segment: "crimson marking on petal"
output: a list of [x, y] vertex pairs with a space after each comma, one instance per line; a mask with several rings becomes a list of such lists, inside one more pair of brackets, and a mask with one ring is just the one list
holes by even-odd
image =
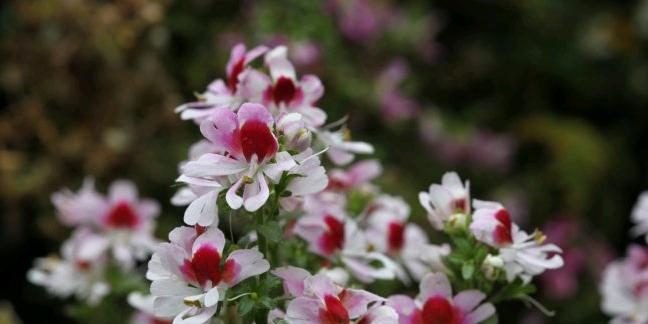
[[463, 213], [466, 213], [467, 211], [467, 204], [466, 199], [461, 198], [459, 199], [455, 199], [452, 204], [453, 204], [453, 208], [455, 211], [459, 211]]
[[283, 76], [279, 77], [274, 86], [272, 92], [272, 96], [275, 104], [285, 103], [286, 104], [290, 103], [295, 97], [297, 93], [297, 89], [294, 83], [290, 78]]
[[242, 58], [233, 66], [231, 73], [228, 76], [228, 87], [233, 93], [236, 92], [238, 83], [238, 78], [241, 73], [244, 69], [245, 63], [244, 57], [240, 57]]
[[218, 251], [210, 245], [203, 245], [193, 254], [191, 262], [190, 260], [188, 265], [186, 260], [184, 266], [188, 266], [192, 271], [196, 281], [201, 287], [205, 287], [208, 280], [211, 281], [211, 287], [216, 286], [222, 279], [220, 265], [221, 257]]
[[422, 323], [427, 324], [457, 324], [461, 323], [461, 314], [448, 300], [448, 299], [442, 296], [433, 296], [426, 301], [421, 313]]
[[257, 156], [259, 162], [262, 162], [274, 156], [278, 148], [277, 141], [267, 124], [258, 120], [247, 120], [240, 129], [240, 139], [242, 150], [245, 158], [249, 163], [253, 155]]
[[327, 229], [320, 239], [319, 242], [321, 247], [325, 254], [329, 255], [334, 253], [337, 250], [342, 248], [344, 244], [345, 234], [344, 224], [341, 221], [334, 217], [329, 215], [324, 216], [324, 221], [327, 226]]
[[349, 315], [347, 310], [338, 298], [332, 295], [324, 295], [325, 308], [320, 308], [319, 313], [320, 324], [345, 324], [350, 323]]
[[196, 224], [194, 226], [196, 233], [196, 237], [202, 235], [207, 229], [207, 227]]
[[227, 283], [232, 283], [238, 276], [241, 270], [241, 266], [232, 259], [230, 259], [225, 262], [223, 269], [222, 276], [222, 280]]
[[133, 229], [137, 227], [140, 221], [139, 217], [135, 212], [132, 207], [128, 202], [123, 201], [116, 204], [110, 211], [105, 220], [105, 224], [110, 228]]
[[391, 222], [388, 226], [388, 247], [391, 252], [395, 252], [401, 250], [405, 242], [404, 232], [405, 228], [404, 224], [397, 222]]
[[512, 233], [511, 226], [512, 226], [510, 218], [508, 211], [504, 209], [501, 209], [496, 212], [495, 217], [499, 222], [494, 231], [493, 234], [494, 241], [498, 244], [508, 244], [512, 243]]

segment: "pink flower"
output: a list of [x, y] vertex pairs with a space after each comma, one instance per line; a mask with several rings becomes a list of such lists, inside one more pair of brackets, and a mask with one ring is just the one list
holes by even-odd
[[31, 283], [45, 287], [50, 294], [63, 298], [74, 296], [93, 305], [98, 303], [106, 295], [110, 292], [110, 287], [103, 279], [107, 260], [105, 252], [105, 246], [97, 235], [87, 228], [80, 228], [62, 245], [61, 252], [62, 259], [51, 257], [36, 259], [34, 267], [27, 274], [27, 278]]
[[477, 290], [467, 290], [453, 296], [451, 286], [445, 274], [441, 273], [429, 273], [423, 279], [420, 284], [420, 291], [415, 300], [405, 295], [395, 295], [388, 298], [387, 305], [392, 307], [399, 313], [399, 324], [441, 323], [466, 324], [480, 323], [495, 314], [495, 309], [491, 303], [479, 304], [486, 298], [485, 294]]
[[502, 261], [507, 280], [512, 282], [517, 276], [524, 282], [529, 282], [533, 277], [542, 273], [547, 269], [556, 269], [562, 267], [564, 262], [559, 253], [563, 251], [556, 244], [543, 244], [546, 237], [539, 230], [530, 235], [511, 222], [508, 212], [499, 203], [476, 200], [474, 202], [476, 210], [473, 214], [473, 220], [470, 226], [470, 230], [477, 240], [499, 249], [499, 257]]
[[424, 274], [432, 270], [441, 272], [444, 268], [441, 258], [451, 252], [448, 245], [437, 246], [429, 244], [426, 234], [418, 225], [406, 223], [410, 212], [409, 206], [399, 197], [394, 197], [386, 195], [381, 195], [371, 205], [371, 210], [367, 217], [368, 228], [367, 233], [368, 242], [373, 246], [376, 251], [387, 254], [400, 262], [408, 269], [406, 273], [399, 265], [397, 275], [403, 282], [408, 283], [410, 279], [407, 273], [412, 275], [414, 280], [420, 281]]
[[247, 65], [255, 59], [264, 54], [268, 49], [263, 46], [256, 47], [248, 52], [243, 44], [237, 44], [232, 50], [226, 69], [226, 80], [217, 79], [208, 86], [207, 91], [202, 94], [199, 101], [186, 103], [177, 107], [175, 111], [180, 113], [183, 120], [193, 119], [199, 122], [211, 115], [215, 108], [223, 107], [235, 110], [243, 102], [245, 93], [244, 82], [246, 76], [250, 70]]
[[470, 226], [470, 230], [477, 239], [486, 243], [494, 247], [500, 247], [508, 245], [513, 242], [512, 231], [512, 223], [511, 218], [507, 210], [499, 203], [475, 200], [474, 203], [476, 209], [473, 215], [473, 220]]
[[[314, 215], [308, 215], [299, 219], [294, 228], [294, 233], [309, 243], [309, 251], [326, 258], [331, 258], [339, 256], [342, 262], [351, 273], [359, 280], [363, 282], [371, 282], [377, 279], [394, 279], [397, 265], [382, 253], [371, 251], [365, 234], [354, 222], [342, 214], [323, 211], [323, 213]], [[377, 263], [376, 268], [371, 263]]]
[[112, 183], [109, 188], [107, 198], [95, 192], [93, 180], [86, 180], [79, 193], [75, 194], [66, 189], [53, 195], [52, 199], [59, 212], [60, 217], [65, 224], [92, 228], [97, 233], [94, 237], [95, 245], [112, 250], [113, 256], [125, 270], [132, 268], [136, 260], [142, 260], [149, 254], [156, 242], [152, 235], [155, 223], [154, 219], [159, 213], [159, 206], [155, 201], [148, 199], [140, 199], [136, 187], [131, 181], [119, 180]]
[[604, 272], [603, 279], [600, 288], [602, 296], [602, 310], [607, 314], [614, 317], [611, 323], [621, 323], [636, 324], [648, 322], [648, 247], [633, 245], [628, 248], [628, 256], [624, 259], [618, 260], [610, 264]]
[[162, 318], [174, 317], [174, 323], [205, 323], [209, 321], [216, 311], [217, 304], [225, 290], [236, 285], [241, 281], [265, 272], [269, 269], [269, 264], [257, 250], [243, 249], [232, 251], [222, 263], [225, 241], [224, 235], [218, 228], [212, 227], [206, 229], [199, 227], [195, 229], [190, 227], [178, 227], [169, 234], [170, 243], [162, 243], [149, 263], [147, 278], [153, 281], [151, 285], [151, 294], [155, 296], [154, 305], [155, 315]]
[[250, 91], [247, 97], [253, 102], [261, 102], [278, 116], [283, 113], [294, 112], [301, 114], [309, 126], [317, 127], [322, 125], [326, 119], [326, 113], [315, 105], [324, 93], [324, 89], [318, 77], [314, 75], [306, 75], [297, 80], [295, 69], [287, 57], [287, 48], [283, 46], [277, 46], [265, 55], [265, 63], [270, 71], [270, 77], [258, 71], [250, 73], [245, 85]]
[[390, 121], [394, 119], [399, 120], [411, 118], [417, 114], [420, 109], [419, 105], [413, 100], [402, 95], [398, 88], [399, 84], [406, 78], [409, 73], [409, 68], [406, 62], [401, 59], [394, 59], [387, 67], [378, 78], [377, 91], [382, 109], [383, 119]]
[[336, 131], [322, 130], [317, 131], [316, 133], [318, 140], [328, 148], [327, 155], [335, 165], [344, 165], [352, 162], [356, 154], [372, 154], [374, 150], [373, 146], [367, 143], [358, 141], [351, 141], [350, 132], [343, 128]]
[[329, 185], [327, 189], [330, 190], [338, 190], [345, 191], [368, 183], [377, 177], [382, 173], [382, 167], [377, 160], [366, 160], [357, 162], [351, 166], [346, 170], [336, 169], [331, 171]]
[[[384, 301], [380, 296], [361, 290], [346, 288], [336, 285], [327, 275], [319, 274], [312, 276], [305, 270], [293, 267], [275, 269], [273, 273], [283, 279], [286, 292], [295, 298], [287, 305], [286, 320], [290, 323], [301, 324], [319, 323], [323, 324], [338, 323], [346, 323], [369, 315], [369, 304]], [[374, 316], [378, 317], [380, 314], [374, 312]], [[367, 323], [378, 323], [371, 321]]]
[[464, 185], [456, 172], [448, 172], [443, 175], [441, 184], [432, 184], [429, 189], [429, 192], [423, 192], [419, 193], [419, 201], [428, 213], [428, 218], [434, 227], [440, 230], [446, 221], [454, 214], [462, 214], [467, 215], [470, 211], [470, 198], [469, 183], [467, 180]]

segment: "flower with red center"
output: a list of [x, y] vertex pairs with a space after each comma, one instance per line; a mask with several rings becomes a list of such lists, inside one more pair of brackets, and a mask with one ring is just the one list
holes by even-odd
[[428, 218], [435, 228], [442, 229], [445, 222], [454, 214], [462, 214], [467, 215], [470, 211], [470, 198], [469, 183], [467, 180], [464, 185], [456, 172], [448, 172], [443, 175], [441, 184], [432, 184], [429, 189], [429, 192], [423, 192], [419, 193], [419, 201], [428, 213]]
[[474, 204], [476, 209], [473, 215], [473, 220], [470, 226], [470, 230], [477, 239], [486, 243], [494, 247], [500, 247], [509, 245], [513, 242], [512, 233], [512, 223], [508, 211], [499, 203], [476, 200]]
[[328, 190], [341, 191], [346, 191], [367, 184], [382, 173], [382, 167], [377, 160], [363, 160], [352, 165], [346, 170], [337, 169], [331, 171], [331, 172]]
[[335, 284], [331, 278], [324, 274], [319, 274], [312, 276], [305, 270], [293, 267], [286, 267], [273, 270], [273, 274], [283, 279], [285, 292], [295, 298], [288, 303], [285, 319], [290, 323], [301, 323], [338, 324], [355, 322], [368, 314], [370, 305], [384, 300], [380, 297], [363, 290], [344, 288]]
[[450, 252], [448, 246], [438, 246], [430, 244], [424, 231], [415, 224], [407, 224], [410, 208], [402, 198], [388, 195], [379, 195], [371, 204], [371, 211], [366, 213], [365, 219], [368, 224], [367, 233], [367, 238], [372, 247], [377, 251], [389, 255], [399, 262], [396, 268], [396, 275], [405, 283], [409, 283], [411, 279], [419, 281], [423, 275], [432, 269], [440, 271], [444, 269], [441, 258]]
[[183, 104], [176, 108], [176, 112], [180, 113], [181, 118], [184, 120], [190, 119], [199, 122], [211, 115], [214, 109], [221, 107], [231, 108], [235, 110], [247, 98], [247, 93], [251, 91], [246, 85], [246, 77], [252, 69], [248, 67], [251, 62], [265, 53], [268, 49], [264, 46], [260, 46], [247, 51], [243, 44], [238, 44], [232, 48], [229, 60], [226, 67], [226, 74], [225, 81], [218, 79], [211, 82], [208, 86], [207, 90], [199, 96], [199, 100]]
[[149, 263], [149, 270], [146, 277], [152, 280], [151, 293], [155, 298], [154, 309], [155, 315], [161, 318], [169, 318], [174, 317], [178, 321], [190, 318], [197, 323], [207, 322], [216, 311], [217, 304], [225, 290], [245, 279], [266, 272], [269, 268], [269, 264], [257, 250], [243, 249], [232, 251], [222, 263], [225, 240], [223, 233], [217, 227], [210, 227], [200, 235], [200, 228], [180, 227], [173, 230], [169, 235], [170, 243], [163, 243]]
[[307, 242], [309, 251], [328, 259], [340, 257], [342, 262], [357, 279], [364, 282], [371, 282], [377, 279], [393, 279], [395, 275], [394, 270], [396, 266], [394, 262], [382, 253], [373, 250], [365, 234], [353, 220], [347, 218], [341, 210], [322, 210], [317, 213], [299, 218], [293, 229], [293, 233]]
[[450, 284], [445, 274], [441, 273], [428, 273], [421, 282], [419, 288], [419, 294], [415, 300], [405, 295], [396, 295], [388, 298], [387, 305], [395, 309], [399, 316], [399, 324], [473, 324], [482, 322], [495, 314], [495, 309], [491, 303], [481, 304], [487, 295], [477, 290], [467, 290], [453, 296]]
[[135, 229], [139, 224], [139, 218], [135, 213], [133, 209], [128, 202], [123, 201], [117, 203], [108, 213], [105, 219], [105, 225], [110, 228]]

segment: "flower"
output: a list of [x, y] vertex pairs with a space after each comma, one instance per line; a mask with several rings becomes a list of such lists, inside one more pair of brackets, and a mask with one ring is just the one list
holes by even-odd
[[[375, 250], [400, 260], [417, 281], [421, 280], [424, 274], [430, 271], [442, 271], [444, 268], [441, 258], [451, 252], [448, 245], [439, 246], [430, 244], [424, 231], [418, 225], [406, 223], [411, 208], [401, 198], [387, 195], [381, 195], [370, 205], [371, 212], [367, 216], [368, 227], [367, 232], [368, 241]], [[402, 281], [408, 283], [409, 277], [404, 270], [399, 267], [397, 274]]]
[[[278, 142], [272, 131], [274, 120], [263, 105], [247, 103], [242, 105], [237, 114], [226, 108], [217, 108], [211, 117], [201, 123], [201, 131], [206, 138], [223, 150], [226, 154], [210, 153], [203, 154], [197, 160], [186, 163], [182, 168], [183, 175], [177, 180], [189, 183], [193, 181], [207, 185], [211, 184], [214, 188], [230, 186], [226, 196], [226, 201], [231, 208], [238, 209], [243, 205], [247, 211], [256, 211], [266, 202], [269, 196], [269, 189], [264, 172], [277, 171], [270, 175], [275, 176], [295, 165], [277, 165], [274, 169], [270, 169], [270, 160], [274, 158], [278, 148]], [[236, 192], [242, 187], [244, 188], [242, 197]], [[224, 183], [224, 176], [228, 179], [230, 183]], [[212, 196], [217, 194], [212, 192]]]
[[257, 47], [247, 52], [244, 44], [238, 44], [232, 48], [229, 60], [226, 69], [226, 80], [217, 79], [210, 83], [206, 91], [200, 95], [198, 101], [182, 104], [176, 108], [176, 112], [180, 113], [181, 119], [186, 120], [191, 119], [199, 122], [211, 115], [216, 108], [224, 107], [235, 110], [243, 102], [246, 91], [244, 81], [250, 70], [248, 64], [269, 50], [264, 46]]
[[646, 239], [648, 243], [648, 191], [643, 191], [640, 195], [637, 202], [632, 211], [632, 216], [631, 214], [632, 221], [636, 224], [634, 228], [633, 226], [632, 233], [635, 235], [641, 235], [646, 234]]
[[154, 297], [154, 312], [156, 316], [164, 318], [169, 317], [174, 317], [174, 323], [207, 323], [216, 312], [218, 300], [222, 299], [225, 290], [250, 277], [258, 275], [269, 270], [269, 264], [260, 252], [250, 249], [243, 249], [232, 251], [222, 263], [225, 240], [223, 233], [217, 227], [210, 227], [206, 229], [200, 227], [194, 228], [182, 226], [175, 229], [169, 234], [170, 243], [161, 244], [149, 263], [147, 278], [152, 281], [150, 292]]
[[[377, 279], [393, 279], [395, 274], [397, 265], [390, 259], [383, 254], [371, 250], [365, 234], [356, 223], [340, 213], [331, 213], [324, 210], [319, 214], [302, 216], [297, 222], [294, 229], [295, 234], [308, 242], [308, 250], [325, 258], [340, 257], [342, 262], [357, 279], [363, 282], [371, 282]], [[376, 263], [375, 267], [370, 263]]]
[[456, 172], [448, 172], [443, 175], [441, 185], [437, 184], [432, 184], [429, 189], [429, 192], [419, 192], [419, 201], [428, 214], [428, 218], [434, 227], [438, 229], [442, 228], [444, 223], [454, 214], [468, 214], [470, 211], [470, 198], [469, 183], [467, 180], [464, 185]]
[[103, 246], [97, 245], [96, 235], [86, 228], [75, 231], [72, 237], [63, 244], [61, 250], [62, 260], [55, 257], [40, 258], [36, 259], [34, 268], [28, 271], [27, 278], [31, 283], [45, 287], [50, 294], [64, 298], [74, 295], [78, 298], [87, 302], [92, 305], [99, 303], [103, 297], [109, 293], [111, 287], [104, 281], [103, 275], [106, 264], [106, 259]]
[[607, 314], [614, 317], [611, 323], [637, 324], [648, 322], [648, 248], [636, 245], [633, 245], [628, 248], [628, 256], [623, 259], [612, 262], [604, 271], [603, 278], [600, 288], [602, 296], [602, 310]]
[[450, 284], [445, 274], [441, 273], [429, 273], [423, 279], [420, 284], [418, 296], [414, 300], [406, 295], [395, 295], [388, 298], [387, 305], [395, 309], [399, 315], [399, 324], [438, 323], [455, 323], [468, 324], [479, 323], [489, 318], [495, 314], [495, 307], [490, 303], [480, 304], [486, 298], [485, 294], [477, 290], [467, 290], [453, 296]]
[[344, 191], [361, 186], [368, 183], [377, 177], [382, 173], [382, 167], [377, 160], [364, 160], [355, 163], [346, 170], [337, 169], [330, 171], [330, 178], [328, 190], [337, 190]]
[[[369, 305], [373, 303], [382, 302], [383, 298], [363, 290], [344, 288], [335, 284], [332, 279], [322, 273], [312, 276], [305, 270], [293, 267], [285, 267], [273, 270], [272, 273], [283, 279], [285, 292], [295, 298], [288, 303], [285, 320], [292, 324], [329, 323], [347, 323], [351, 320], [358, 319], [368, 315]], [[372, 315], [378, 318], [378, 312]], [[369, 323], [379, 323], [370, 321]]]
[[133, 292], [128, 295], [127, 300], [130, 305], [138, 311], [132, 316], [131, 320], [131, 324], [171, 324], [171, 319], [162, 319], [155, 317], [154, 312], [154, 301], [155, 297], [151, 295], [144, 295], [139, 292]]
[[365, 142], [351, 141], [350, 137], [350, 132], [346, 129], [341, 129], [336, 131], [320, 130], [316, 133], [318, 140], [328, 147], [327, 155], [335, 165], [344, 165], [352, 162], [356, 154], [372, 154], [374, 150], [373, 146]]
[[517, 277], [527, 284], [533, 276], [541, 274], [547, 269], [556, 269], [562, 267], [564, 262], [559, 253], [563, 251], [555, 244], [543, 244], [546, 237], [538, 229], [530, 235], [511, 222], [509, 213], [500, 203], [476, 200], [474, 202], [476, 210], [473, 214], [473, 221], [470, 225], [470, 230], [477, 240], [499, 249], [499, 256], [503, 261], [503, 267], [508, 281], [512, 281]]
[[90, 179], [86, 179], [79, 193], [75, 194], [66, 189], [53, 195], [52, 200], [63, 223], [72, 226], [89, 227], [98, 234], [93, 236], [96, 246], [112, 250], [113, 257], [117, 260], [124, 269], [132, 269], [136, 260], [144, 260], [149, 254], [156, 242], [152, 234], [155, 225], [154, 219], [159, 213], [159, 205], [151, 199], [139, 199], [136, 187], [131, 181], [119, 180], [112, 183], [109, 188], [107, 198], [94, 191], [94, 182]]

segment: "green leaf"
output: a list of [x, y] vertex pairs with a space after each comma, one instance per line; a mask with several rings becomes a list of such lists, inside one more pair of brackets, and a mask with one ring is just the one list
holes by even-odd
[[255, 302], [255, 301], [250, 298], [247, 297], [243, 297], [238, 304], [238, 313], [241, 317], [247, 314], [253, 309]]
[[269, 241], [274, 242], [278, 242], [282, 239], [283, 235], [283, 231], [281, 227], [278, 222], [274, 221], [272, 221], [258, 227], [259, 232], [266, 237]]

